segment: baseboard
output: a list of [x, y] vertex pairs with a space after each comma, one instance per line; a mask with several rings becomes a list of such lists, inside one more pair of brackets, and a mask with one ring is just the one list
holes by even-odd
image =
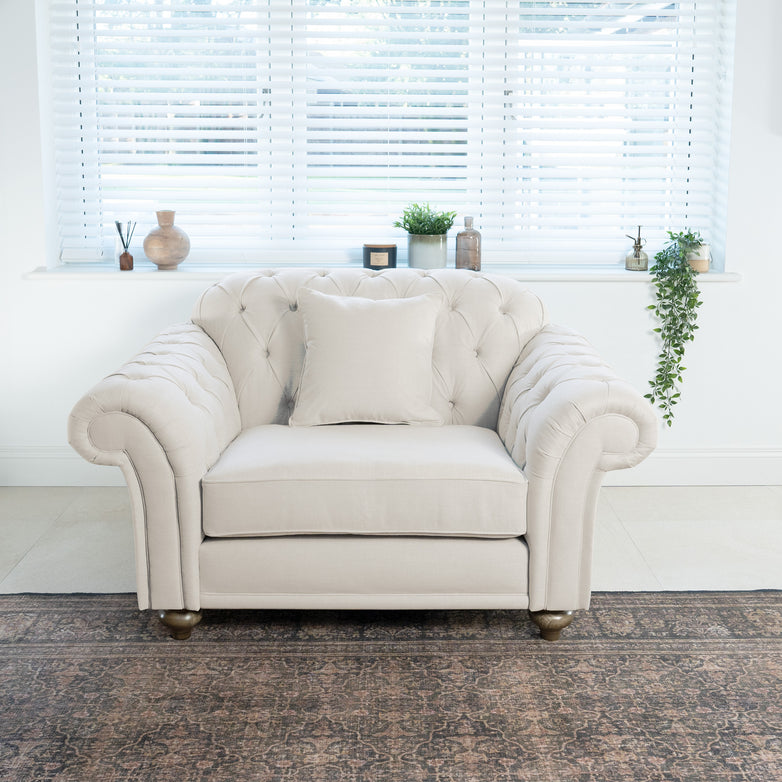
[[[705, 450], [658, 450], [640, 465], [632, 469], [615, 471], [607, 474], [604, 484], [608, 486], [723, 485], [782, 485], [782, 449]], [[0, 448], [0, 486], [120, 486], [125, 484], [119, 468], [89, 464], [68, 448], [56, 447], [31, 447]]]

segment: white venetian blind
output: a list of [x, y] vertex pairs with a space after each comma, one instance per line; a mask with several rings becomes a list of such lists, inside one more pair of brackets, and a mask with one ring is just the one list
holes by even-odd
[[49, 0], [55, 152], [61, 256], [64, 261], [112, 258], [115, 246], [114, 220], [139, 219], [135, 246], [153, 225], [155, 208], [177, 209], [177, 223], [191, 235], [191, 261], [345, 262], [358, 260], [364, 241], [404, 240], [392, 224], [406, 204], [414, 200], [472, 216], [483, 234], [485, 263], [617, 263], [629, 247], [625, 235], [641, 224], [652, 245], [667, 229], [698, 228], [720, 250], [724, 220], [734, 0], [630, 1], [510, 0], [288, 0]]

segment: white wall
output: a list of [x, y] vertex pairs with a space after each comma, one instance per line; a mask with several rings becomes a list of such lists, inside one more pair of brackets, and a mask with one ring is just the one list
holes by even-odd
[[[24, 278], [33, 268], [47, 265], [45, 229], [47, 215], [40, 141], [34, 5], [30, 0], [1, 0], [0, 7], [0, 251], [0, 484], [95, 484], [121, 481], [116, 470], [88, 465], [71, 453], [66, 441], [66, 419], [73, 402], [96, 381], [122, 363], [161, 328], [189, 316], [191, 304], [207, 283], [184, 275], [152, 280], [113, 275], [103, 279]], [[782, 262], [778, 233], [782, 228], [782, 60], [773, 48], [782, 36], [782, 4], [777, 0], [739, 0], [727, 268], [741, 274], [741, 282], [704, 284], [698, 341], [689, 348], [683, 396], [673, 429], [661, 430], [659, 450], [638, 469], [610, 475], [611, 483], [782, 483], [782, 405], [780, 401], [782, 317]], [[646, 305], [651, 299], [648, 285], [634, 282], [545, 282], [529, 284], [544, 298], [553, 319], [578, 329], [596, 344], [618, 371], [645, 392], [656, 352]]]

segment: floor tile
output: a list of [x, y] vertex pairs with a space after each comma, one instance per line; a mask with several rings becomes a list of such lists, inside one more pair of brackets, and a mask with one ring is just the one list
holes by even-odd
[[47, 592], [58, 593], [81, 592], [130, 592], [135, 590], [132, 532], [129, 501], [126, 488], [87, 488], [71, 503], [47, 532], [29, 551], [0, 584], [0, 592]]
[[636, 545], [630, 537], [616, 514], [605, 499], [601, 499], [597, 511], [593, 549], [593, 569], [592, 574], [593, 590], [618, 591], [657, 591], [662, 587]]
[[643, 522], [624, 522], [625, 528], [642, 553], [664, 590], [727, 590], [782, 589], [782, 521], [775, 519], [745, 521], [740, 519], [724, 520], [694, 520]]
[[74, 499], [63, 516], [63, 520], [88, 519], [98, 522], [102, 519], [107, 519], [116, 521], [122, 519], [130, 523], [130, 501], [127, 487], [93, 487], [85, 488]]
[[45, 488], [35, 487], [0, 487], [0, 534], [2, 538], [0, 549], [0, 582], [4, 579], [54, 523], [79, 494], [82, 490], [78, 488], [62, 487]]
[[78, 487], [14, 487], [0, 486], [0, 523], [13, 520], [24, 521], [40, 517], [56, 518], [62, 510], [84, 492], [84, 488]]
[[782, 494], [769, 487], [736, 486], [702, 487], [689, 487], [604, 487], [603, 494], [622, 522], [645, 522], [695, 520], [714, 521], [782, 519]]

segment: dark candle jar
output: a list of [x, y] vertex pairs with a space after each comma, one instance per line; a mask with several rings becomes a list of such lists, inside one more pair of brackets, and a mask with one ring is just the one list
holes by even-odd
[[396, 244], [364, 244], [363, 249], [363, 264], [364, 268], [379, 270], [396, 267], [396, 261], [397, 249]]

